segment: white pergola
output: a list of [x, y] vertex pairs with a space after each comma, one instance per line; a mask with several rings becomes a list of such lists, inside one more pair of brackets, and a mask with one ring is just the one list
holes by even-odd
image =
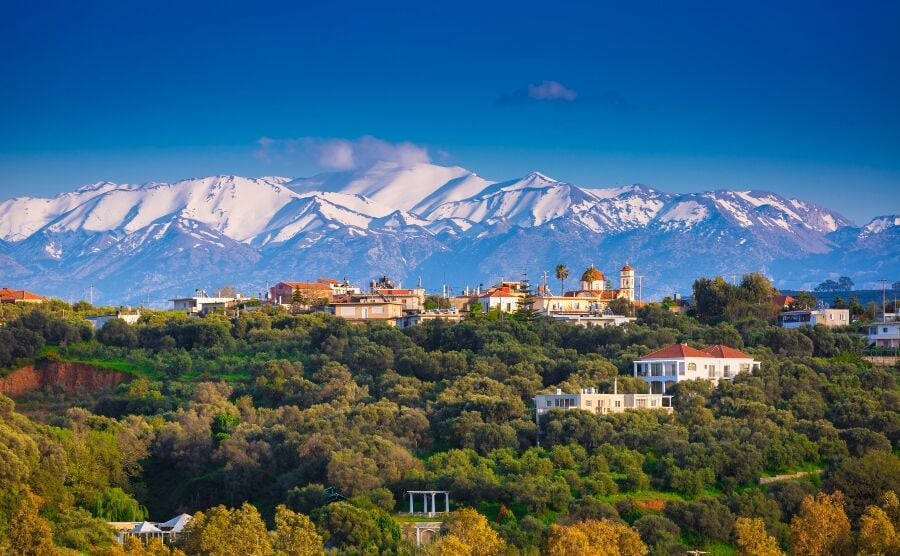
[[[424, 507], [422, 512], [426, 515], [432, 516], [438, 513], [450, 513], [449, 495], [449, 491], [431, 490], [417, 490], [415, 491], [406, 491], [409, 498], [409, 514], [414, 514], [415, 498], [416, 495], [422, 495]], [[438, 495], [444, 495], [444, 512], [437, 511], [436, 498]], [[429, 496], [431, 501], [429, 506]]]

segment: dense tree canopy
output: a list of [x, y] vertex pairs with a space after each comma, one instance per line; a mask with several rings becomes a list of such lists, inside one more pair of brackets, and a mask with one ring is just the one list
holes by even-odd
[[[897, 509], [883, 499], [900, 490], [900, 422], [896, 368], [874, 366], [859, 358], [860, 337], [845, 329], [784, 330], [770, 325], [772, 287], [761, 277], [749, 274], [736, 286], [722, 280], [698, 281], [698, 316], [677, 315], [656, 304], [636, 309], [637, 322], [620, 327], [582, 328], [524, 315], [508, 319], [477, 318], [455, 325], [437, 321], [402, 331], [381, 325], [353, 325], [326, 315], [292, 315], [277, 309], [260, 309], [231, 320], [215, 315], [196, 320], [175, 313], [147, 313], [138, 325], [109, 324], [94, 336], [72, 316], [43, 309], [12, 314], [0, 331], [0, 366], [23, 362], [82, 361], [134, 374], [134, 379], [94, 394], [45, 388], [12, 400], [0, 395], [0, 551], [22, 541], [7, 525], [17, 514], [37, 532], [28, 538], [83, 552], [137, 554], [138, 547], [116, 547], [104, 520], [166, 519], [180, 512], [200, 513], [180, 546], [188, 554], [218, 554], [224, 545], [248, 554], [409, 553], [409, 539], [395, 513], [407, 510], [406, 490], [448, 489], [455, 512], [431, 554], [576, 553], [604, 538], [625, 553], [667, 553], [726, 545], [745, 551], [813, 553], [820, 549], [885, 551], [897, 530]], [[631, 376], [632, 360], [675, 341], [701, 347], [719, 342], [748, 352], [763, 363], [760, 371], [715, 385], [703, 381], [681, 382], [673, 389], [675, 412], [650, 411], [603, 415], [581, 411], [552, 411], [535, 424], [532, 399], [536, 393], [592, 387], [642, 393], [647, 384]], [[760, 486], [760, 477], [800, 471], [809, 476]], [[824, 532], [819, 522], [842, 514], [848, 525]]]

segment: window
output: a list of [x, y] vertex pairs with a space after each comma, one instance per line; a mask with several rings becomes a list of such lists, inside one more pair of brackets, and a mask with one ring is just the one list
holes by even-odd
[[750, 364], [741, 364], [740, 367], [740, 371], [743, 372], [749, 372], [750, 370]]
[[887, 333], [888, 332], [888, 328], [886, 327], [883, 328], [883, 333]]
[[716, 376], [716, 370], [714, 365], [709, 365], [707, 366], [708, 372], [708, 377], [711, 378], [715, 378]]
[[590, 400], [586, 400], [585, 404], [587, 407], [591, 407], [592, 405], [592, 401]]
[[724, 377], [726, 378], [730, 378], [731, 376], [730, 365], [725, 365], [724, 368]]
[[651, 400], [650, 402], [650, 406], [652, 407], [656, 407], [656, 400]]
[[621, 407], [621, 401], [617, 401], [619, 400], [615, 401], [615, 407], [617, 408]]
[[553, 403], [553, 401], [548, 399], [547, 401], [546, 399], [546, 406], [548, 407], [552, 407]]
[[687, 366], [687, 370], [690, 371], [695, 371], [697, 370], [697, 366], [696, 363], [688, 363]]

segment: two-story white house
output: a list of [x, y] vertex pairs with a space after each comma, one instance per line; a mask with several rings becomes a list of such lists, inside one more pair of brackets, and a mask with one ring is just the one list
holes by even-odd
[[661, 409], [667, 412], [673, 412], [672, 397], [659, 394], [632, 394], [618, 393], [616, 388], [613, 393], [601, 393], [595, 388], [585, 388], [574, 394], [563, 393], [561, 389], [556, 389], [555, 394], [539, 394], [534, 397], [536, 421], [553, 409], [567, 410], [578, 409], [598, 414], [621, 413], [627, 410]]
[[880, 323], [874, 323], [869, 325], [867, 333], [867, 345], [870, 347], [883, 348], [900, 348], [900, 322], [882, 322]]
[[680, 381], [696, 379], [709, 380], [717, 384], [719, 380], [732, 380], [739, 372], [752, 372], [759, 369], [760, 363], [750, 355], [724, 345], [716, 345], [700, 350], [682, 343], [671, 345], [646, 355], [634, 362], [634, 376], [643, 378], [649, 383], [652, 393], [665, 394], [667, 388]]
[[781, 327], [789, 329], [805, 326], [809, 326], [822, 325], [828, 327], [846, 326], [850, 324], [850, 318], [849, 309], [841, 309], [825, 308], [827, 309], [789, 311], [783, 312], [778, 315], [778, 322]]

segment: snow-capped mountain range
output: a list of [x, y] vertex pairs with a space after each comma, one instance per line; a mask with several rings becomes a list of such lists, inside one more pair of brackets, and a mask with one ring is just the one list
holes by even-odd
[[535, 172], [521, 179], [493, 182], [460, 167], [379, 163], [365, 170], [322, 174], [307, 178], [212, 176], [169, 183], [123, 184], [101, 182], [50, 198], [20, 197], [0, 202], [0, 284], [68, 298], [81, 298], [92, 284], [100, 302], [130, 303], [206, 289], [229, 284], [253, 294], [280, 280], [313, 280], [320, 276], [347, 277], [362, 283], [384, 273], [408, 283], [420, 279], [436, 290], [446, 283], [457, 290], [527, 273], [534, 282], [561, 262], [571, 267], [573, 276], [592, 263], [612, 276], [627, 260], [643, 275], [646, 295], [686, 292], [696, 276], [763, 271], [791, 290], [838, 274], [854, 276], [860, 284], [900, 269], [900, 216], [881, 216], [860, 229], [835, 212], [814, 203], [785, 198], [769, 191], [718, 191], [675, 195], [640, 185], [604, 189], [573, 185]]

